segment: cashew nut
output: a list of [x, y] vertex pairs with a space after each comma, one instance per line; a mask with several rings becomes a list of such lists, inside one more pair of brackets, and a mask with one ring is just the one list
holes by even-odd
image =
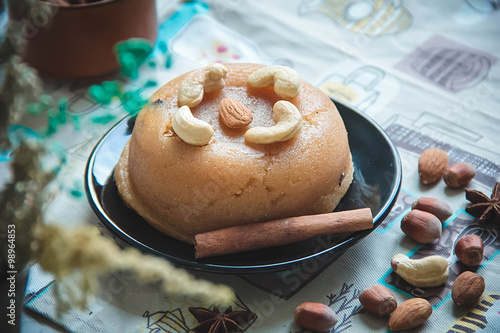
[[276, 123], [276, 125], [269, 127], [258, 127], [250, 128], [245, 134], [245, 140], [252, 143], [265, 144], [288, 140], [297, 134], [301, 130], [302, 124], [302, 116], [298, 109], [291, 103], [287, 101], [277, 101], [273, 107], [273, 118]]
[[173, 129], [178, 136], [185, 142], [192, 145], [201, 146], [208, 144], [212, 137], [214, 133], [214, 131], [210, 124], [206, 122], [196, 118], [192, 114], [190, 108], [187, 106], [182, 106], [178, 110], [173, 117], [172, 121], [172, 125]]
[[200, 104], [204, 96], [204, 92], [208, 92], [220, 89], [225, 86], [225, 81], [228, 71], [227, 67], [219, 63], [215, 63], [194, 71], [188, 74], [181, 83], [178, 92], [178, 105], [183, 106], [185, 105], [191, 108]]
[[286, 99], [291, 99], [295, 97], [300, 93], [301, 87], [301, 81], [296, 71], [291, 68], [283, 66], [269, 66], [257, 70], [250, 74], [247, 80], [247, 84], [252, 87], [265, 87], [274, 85], [274, 90], [279, 97]]
[[449, 273], [448, 262], [444, 257], [438, 255], [434, 255], [419, 259], [411, 259], [402, 254], [396, 254], [392, 259], [391, 265], [394, 271], [406, 281], [416, 287], [433, 287], [441, 285], [447, 281]]

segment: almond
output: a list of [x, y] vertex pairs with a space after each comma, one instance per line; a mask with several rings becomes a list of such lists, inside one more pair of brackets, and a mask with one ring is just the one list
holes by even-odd
[[421, 155], [418, 162], [418, 170], [420, 178], [423, 184], [430, 184], [440, 180], [445, 173], [448, 168], [449, 158], [446, 152], [440, 149], [435, 148], [431, 148], [424, 151]]
[[300, 327], [313, 331], [328, 331], [336, 325], [337, 321], [335, 311], [326, 305], [321, 303], [309, 302], [304, 302], [295, 309], [294, 316], [295, 323]]
[[412, 209], [409, 213], [405, 215], [401, 221], [401, 228], [404, 233], [409, 237], [418, 242], [426, 244], [431, 243], [440, 237], [442, 232], [442, 225], [438, 218], [434, 215], [428, 212], [423, 211], [416, 209]]
[[248, 125], [252, 122], [253, 118], [252, 114], [248, 108], [236, 100], [232, 98], [224, 98], [219, 104], [219, 113], [222, 120], [225, 125], [230, 128], [240, 128], [244, 127]]
[[451, 207], [445, 202], [441, 200], [435, 198], [427, 197], [421, 197], [412, 204], [412, 208], [428, 212], [434, 215], [442, 222], [446, 221], [453, 213]]
[[476, 304], [479, 300], [485, 289], [485, 283], [483, 278], [479, 275], [475, 273], [469, 271], [465, 271], [457, 277], [453, 285], [452, 290], [452, 298], [455, 304], [459, 306], [471, 306]]
[[397, 305], [397, 301], [394, 296], [389, 289], [383, 286], [379, 285], [375, 285], [364, 289], [359, 295], [359, 300], [362, 306], [368, 311], [380, 317], [388, 316], [396, 309]]
[[475, 167], [471, 164], [459, 162], [460, 163], [455, 163], [450, 166], [446, 172], [443, 177], [444, 181], [449, 187], [454, 188], [462, 187], [471, 181], [475, 177], [476, 173]]
[[392, 314], [389, 321], [389, 326], [390, 330], [395, 331], [408, 330], [416, 327], [422, 324], [431, 316], [432, 312], [432, 307], [430, 303], [426, 300], [422, 298], [414, 298], [406, 301], [400, 304]]
[[459, 260], [465, 265], [470, 267], [474, 267], [478, 265], [482, 262], [484, 250], [484, 244], [480, 236], [474, 234], [470, 234], [459, 239], [455, 246], [455, 253]]

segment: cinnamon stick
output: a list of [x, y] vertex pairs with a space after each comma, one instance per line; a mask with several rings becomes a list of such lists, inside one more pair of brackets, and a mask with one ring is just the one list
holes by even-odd
[[198, 258], [241, 252], [256, 249], [293, 243], [318, 236], [338, 233], [351, 232], [373, 228], [373, 219], [371, 211], [368, 207], [361, 209], [323, 214], [295, 217], [280, 219], [262, 223], [257, 223], [231, 227], [199, 234], [195, 236], [195, 257]]

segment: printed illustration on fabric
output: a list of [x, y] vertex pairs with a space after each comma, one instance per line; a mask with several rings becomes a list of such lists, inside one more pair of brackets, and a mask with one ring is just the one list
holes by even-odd
[[355, 70], [345, 77], [335, 73], [328, 76], [324, 80], [320, 85], [320, 89], [328, 95], [341, 101], [354, 106], [363, 111], [376, 102], [380, 94], [377, 88], [380, 82], [385, 78], [385, 71], [373, 66], [364, 66]]
[[461, 318], [456, 321], [445, 333], [492, 333], [497, 332], [500, 327], [500, 294], [492, 293], [484, 296], [473, 309]]
[[339, 101], [350, 105], [370, 115], [374, 115], [384, 110], [391, 101], [397, 96], [400, 91], [401, 87], [399, 79], [395, 76], [388, 73], [379, 67], [365, 64], [361, 62], [348, 61], [346, 62], [338, 62], [327, 72], [326, 76], [321, 78], [317, 86], [319, 88], [329, 96]]
[[[486, 149], [488, 138], [481, 133], [459, 125], [425, 110], [415, 120], [405, 115], [396, 114], [386, 121], [383, 125], [385, 130], [397, 147], [404, 160], [412, 161], [413, 160], [417, 163], [418, 158], [423, 151], [430, 148], [438, 148], [447, 151], [450, 159], [450, 163], [461, 162], [469, 163], [475, 166], [476, 170], [476, 176], [473, 180], [491, 188], [496, 183], [496, 179], [500, 173], [500, 166], [491, 161], [500, 159], [500, 153]], [[441, 134], [440, 140], [434, 139], [436, 131]], [[474, 117], [480, 117], [479, 112]]]
[[380, 0], [317, 0], [311, 1], [307, 0], [303, 0], [299, 7], [299, 14], [307, 14], [313, 12], [318, 12], [326, 15], [339, 25], [351, 31], [364, 34], [371, 36], [377, 36], [386, 34], [397, 33], [405, 30], [411, 25], [412, 19], [412, 15], [404, 6], [402, 1]]
[[264, 55], [260, 49], [254, 42], [226, 27], [214, 20], [203, 15], [198, 15], [191, 20], [178, 34], [171, 39], [169, 46], [169, 50], [180, 56], [196, 63], [205, 65], [214, 62], [241, 62], [260, 63], [278, 65], [284, 65], [293, 67], [293, 62], [288, 59], [273, 59]]
[[500, 8], [500, 0], [465, 0], [468, 5], [469, 5], [475, 10], [480, 13], [484, 14], [488, 14], [492, 13]]
[[147, 332], [152, 333], [172, 333], [205, 332], [210, 330], [219, 327], [227, 327], [239, 332], [245, 332], [251, 327], [257, 318], [256, 314], [250, 310], [248, 306], [239, 298], [232, 306], [220, 309], [214, 305], [208, 308], [195, 307], [192, 303], [191, 305], [186, 303], [179, 307], [172, 309], [164, 309], [156, 311], [145, 311], [143, 315], [146, 321]]
[[395, 204], [394, 205], [389, 214], [377, 228], [375, 231], [379, 233], [383, 234], [387, 232], [397, 223], [398, 223], [405, 214], [411, 210], [412, 204], [418, 199], [409, 193], [405, 189], [401, 189]]
[[486, 78], [492, 66], [498, 60], [493, 56], [485, 53], [468, 47], [438, 35], [431, 38], [409, 55], [395, 67], [403, 71], [441, 88], [454, 93], [476, 86]]

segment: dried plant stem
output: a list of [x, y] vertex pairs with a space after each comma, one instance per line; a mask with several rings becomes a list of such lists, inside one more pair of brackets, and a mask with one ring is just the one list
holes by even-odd
[[[208, 304], [230, 304], [235, 298], [233, 291], [227, 286], [213, 284], [203, 280], [197, 280], [184, 270], [175, 267], [165, 260], [151, 256], [146, 256], [131, 248], [124, 250], [120, 249], [114, 241], [101, 236], [97, 228], [88, 226], [80, 226], [70, 229], [66, 229], [53, 225], [40, 224], [35, 228], [32, 249], [32, 259], [36, 260], [44, 270], [52, 272], [58, 280], [76, 271], [82, 272], [82, 292], [84, 296], [95, 293], [98, 288], [98, 276], [115, 271], [126, 270], [133, 272], [139, 282], [145, 283], [160, 282], [162, 291], [168, 295], [183, 295], [202, 299]], [[86, 299], [70, 299], [71, 304], [85, 305]]]
[[[57, 299], [59, 310], [65, 306], [85, 305], [88, 294], [97, 291], [99, 275], [122, 270], [131, 270], [140, 282], [160, 282], [162, 290], [168, 294], [178, 294], [202, 298], [208, 303], [229, 304], [235, 296], [232, 290], [228, 287], [196, 279], [185, 271], [177, 268], [165, 260], [149, 256], [145, 256], [133, 249], [121, 250], [112, 240], [102, 237], [97, 229], [89, 226], [80, 226], [73, 229], [66, 229], [45, 223], [42, 210], [47, 194], [46, 186], [54, 177], [58, 170], [46, 172], [40, 165], [40, 159], [45, 152], [40, 143], [23, 142], [13, 153], [12, 168], [12, 181], [4, 186], [0, 194], [0, 266], [3, 270], [7, 266], [6, 235], [4, 231], [11, 224], [15, 225], [16, 233], [16, 267], [20, 270], [27, 265], [29, 261], [38, 261], [43, 269], [55, 275], [58, 280], [76, 272], [81, 273], [81, 298], [77, 298], [75, 290], [69, 290], [70, 298], [69, 303], [65, 303], [61, 298]], [[8, 0], [9, 11], [18, 19], [11, 19], [6, 36], [0, 46], [0, 64], [5, 64], [0, 91], [0, 148], [4, 149], [10, 146], [7, 136], [7, 129], [10, 124], [18, 122], [26, 111], [27, 103], [37, 98], [41, 89], [40, 81], [35, 71], [21, 61], [20, 55], [26, 42], [25, 28], [33, 18], [42, 15], [51, 18], [55, 7], [38, 0]]]
[[[226, 286], [218, 286], [206, 281], [196, 279], [185, 271], [177, 268], [165, 260], [156, 257], [146, 256], [134, 249], [121, 250], [113, 240], [101, 236], [97, 227], [81, 226], [70, 229], [64, 229], [58, 226], [46, 224], [43, 217], [42, 207], [47, 195], [46, 185], [53, 179], [56, 173], [44, 171], [40, 165], [40, 158], [44, 151], [40, 144], [25, 142], [15, 150], [12, 163], [12, 182], [6, 185], [0, 193], [0, 226], [7, 231], [7, 224], [14, 224], [18, 235], [16, 242], [16, 265], [20, 268], [25, 266], [29, 260], [39, 262], [43, 269], [55, 275], [60, 282], [63, 277], [77, 273], [81, 275], [81, 290], [65, 290], [69, 296], [69, 302], [64, 301], [61, 293], [56, 291], [58, 310], [61, 312], [73, 306], [86, 306], [87, 297], [97, 291], [99, 276], [108, 273], [126, 270], [133, 272], [140, 283], [160, 282], [162, 291], [168, 294], [177, 294], [200, 298], [209, 303], [229, 304], [233, 299], [235, 294]], [[6, 263], [6, 258], [0, 255], [0, 263], [3, 268]], [[3, 248], [5, 235], [0, 234]]]

